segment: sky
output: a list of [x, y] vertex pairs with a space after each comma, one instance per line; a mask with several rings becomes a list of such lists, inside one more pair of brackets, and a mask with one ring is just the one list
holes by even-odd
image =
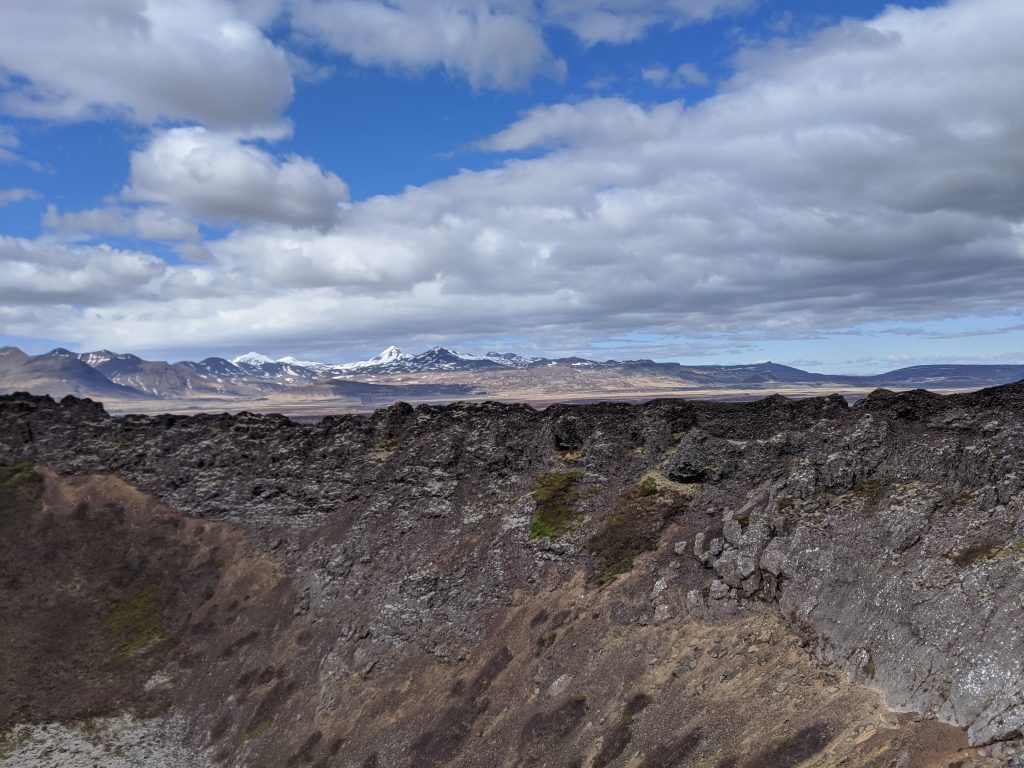
[[463, 351], [732, 364], [771, 360], [825, 372], [874, 372], [921, 363], [1024, 363], [1024, 3], [1014, 0], [886, 3], [863, 0], [159, 0], [0, 0], [0, 341], [36, 354], [57, 346], [130, 352], [152, 359], [196, 359], [249, 352], [335, 362], [363, 358], [392, 343], [413, 352], [439, 343]]

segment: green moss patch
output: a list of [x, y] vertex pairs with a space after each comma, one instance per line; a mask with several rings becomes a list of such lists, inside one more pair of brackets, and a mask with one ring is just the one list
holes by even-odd
[[532, 494], [536, 505], [535, 513], [531, 527], [531, 538], [543, 537], [556, 538], [579, 516], [575, 506], [579, 497], [577, 485], [583, 474], [578, 471], [552, 471], [539, 476]]
[[136, 590], [126, 597], [116, 602], [108, 614], [104, 622], [105, 629], [118, 645], [119, 653], [124, 657], [132, 656], [153, 643], [165, 639], [166, 636], [160, 624], [160, 619], [164, 606], [157, 590], [153, 585], [147, 585]]
[[885, 494], [887, 489], [881, 482], [874, 478], [858, 478], [849, 492], [854, 497], [862, 500], [861, 514], [867, 517], [872, 517], [877, 514], [880, 503]]
[[546, 649], [553, 645], [557, 637], [557, 632], [553, 630], [545, 631], [538, 640], [538, 647]]
[[586, 544], [595, 562], [598, 584], [610, 583], [616, 575], [630, 571], [637, 555], [656, 549], [667, 520], [685, 509], [688, 497], [655, 486], [653, 494], [646, 480], [620, 495], [614, 511]]
[[641, 496], [651, 496], [657, 494], [658, 490], [658, 485], [654, 477], [648, 476], [643, 479], [639, 484], [637, 488], [638, 492]]
[[262, 733], [270, 727], [274, 719], [269, 717], [259, 720], [242, 729], [236, 736], [236, 742], [242, 743], [254, 738]]
[[42, 508], [43, 498], [43, 478], [36, 470], [33, 461], [24, 461], [9, 465], [0, 466], [0, 525], [12, 522], [22, 515], [29, 514]]
[[946, 553], [946, 557], [959, 566], [963, 568], [969, 567], [981, 561], [990, 562], [999, 562], [1015, 554], [1024, 554], [1024, 540], [1015, 543], [999, 546], [994, 546], [990, 544], [978, 544], [963, 548], [957, 548]]
[[990, 550], [985, 556], [986, 560], [998, 562], [1014, 554], [1024, 553], [1024, 541], [1020, 541], [1012, 544]]

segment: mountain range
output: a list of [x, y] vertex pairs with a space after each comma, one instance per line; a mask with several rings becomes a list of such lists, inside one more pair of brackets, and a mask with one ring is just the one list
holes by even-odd
[[211, 356], [200, 361], [149, 361], [137, 356], [106, 351], [79, 353], [60, 348], [32, 357], [16, 347], [0, 347], [0, 392], [27, 391], [59, 397], [70, 394], [124, 403], [158, 400], [220, 401], [241, 400], [346, 400], [362, 403], [378, 403], [400, 399], [453, 399], [488, 396], [525, 399], [551, 397], [562, 400], [575, 395], [613, 393], [620, 397], [695, 393], [788, 391], [801, 389], [868, 390], [873, 388], [967, 390], [1010, 383], [1024, 379], [1024, 365], [920, 365], [873, 375], [842, 375], [815, 373], [771, 362], [737, 365], [695, 366], [649, 360], [597, 361], [576, 357], [557, 358], [527, 357], [512, 353], [467, 354], [438, 346], [413, 355], [391, 346], [369, 360], [338, 364], [299, 360], [293, 357], [273, 358], [254, 352], [230, 359]]

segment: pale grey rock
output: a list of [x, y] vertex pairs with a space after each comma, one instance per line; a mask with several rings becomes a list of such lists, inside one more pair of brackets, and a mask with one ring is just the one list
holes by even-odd
[[718, 580], [711, 581], [709, 592], [709, 596], [715, 600], [722, 600], [728, 597], [730, 593], [730, 588], [724, 581]]
[[[704, 545], [706, 532], [700, 532], [695, 535], [692, 551], [695, 557], [702, 559], [704, 555]], [[682, 541], [676, 543], [674, 547], [674, 553], [681, 556], [685, 554], [687, 549], [686, 542]]]
[[759, 564], [760, 568], [774, 576], [779, 576], [783, 571], [785, 564], [785, 556], [784, 545], [781, 539], [773, 539], [765, 548], [760, 557]]

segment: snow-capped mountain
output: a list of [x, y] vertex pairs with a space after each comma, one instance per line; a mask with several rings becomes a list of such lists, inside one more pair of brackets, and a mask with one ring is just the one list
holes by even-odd
[[[401, 373], [419, 373], [435, 371], [458, 371], [509, 368], [525, 368], [551, 362], [543, 358], [525, 357], [512, 353], [489, 352], [485, 355], [469, 354], [437, 346], [415, 355], [403, 351], [392, 344], [370, 359], [338, 364], [301, 360], [293, 356], [286, 356], [275, 359], [257, 352], [251, 352], [224, 361], [217, 374], [223, 376], [257, 376], [264, 378], [285, 375], [308, 380], [318, 374], [348, 377], [355, 375], [377, 375]], [[202, 364], [221, 360], [221, 358], [210, 358]]]
[[254, 351], [231, 359], [230, 364], [238, 368], [243, 376], [260, 378], [274, 381], [285, 387], [296, 386], [308, 383], [324, 375], [324, 370], [316, 364], [309, 364], [297, 362], [290, 362], [295, 358], [284, 358], [277, 360]]
[[120, 354], [111, 352], [108, 350], [101, 350], [96, 352], [82, 353], [77, 355], [78, 359], [94, 368], [97, 368], [102, 365], [108, 365], [112, 364], [117, 365], [117, 361], [121, 361], [129, 366], [141, 360], [137, 356], [130, 354]]
[[957, 366], [919, 366], [868, 376], [818, 374], [770, 362], [743, 365], [716, 365], [694, 366], [648, 360], [596, 361], [575, 357], [552, 359], [522, 356], [512, 353], [468, 354], [437, 346], [413, 356], [392, 345], [371, 359], [342, 364], [319, 363], [288, 356], [277, 359], [253, 352], [229, 360], [218, 357], [171, 363], [103, 350], [79, 353], [59, 348], [38, 356], [29, 356], [13, 347], [0, 348], [0, 392], [21, 390], [60, 395], [71, 393], [115, 400], [257, 397], [264, 399], [301, 392], [303, 397], [329, 399], [343, 392], [352, 395], [354, 385], [407, 387], [406, 374], [445, 374], [413, 382], [416, 387], [431, 387], [439, 397], [468, 392], [501, 392], [505, 386], [562, 392], [575, 388], [595, 392], [606, 386], [618, 393], [632, 381], [639, 387], [655, 386], [663, 390], [724, 389], [748, 388], [765, 391], [790, 387], [924, 387], [968, 389], [1009, 383], [1024, 378], [1024, 365]]
[[523, 368], [536, 364], [541, 358], [525, 358], [513, 353], [501, 353], [490, 352], [483, 356], [459, 352], [440, 346], [436, 346], [416, 355], [407, 354], [394, 346], [390, 346], [372, 359], [333, 366], [333, 370], [338, 376], [365, 375], [378, 375], [400, 373], [415, 373], [451, 371], [494, 370], [505, 368]]
[[185, 361], [175, 364], [183, 367], [200, 374], [216, 377], [229, 378], [245, 376], [246, 372], [237, 365], [223, 358], [215, 357], [209, 357], [199, 362]]
[[270, 357], [256, 352], [250, 352], [245, 354], [231, 359], [230, 362], [235, 365], [245, 365], [257, 367], [268, 365], [274, 365], [278, 364], [288, 366], [296, 366], [306, 368], [326, 368], [333, 367], [328, 364], [315, 361], [300, 360], [292, 356], [286, 356], [276, 359]]
[[366, 360], [331, 366], [336, 372], [344, 372], [359, 371], [367, 369], [386, 369], [391, 370], [396, 366], [400, 366], [407, 361], [412, 360], [414, 356], [404, 352], [397, 347], [393, 345], [388, 347], [374, 357]]
[[231, 359], [230, 362], [236, 365], [243, 364], [257, 366], [269, 363], [273, 363], [277, 362], [272, 358], [262, 354], [254, 352], [250, 352]]
[[538, 357], [524, 357], [517, 354], [509, 352], [505, 353], [500, 353], [491, 351], [485, 354], [486, 358], [505, 366], [513, 368], [525, 368], [542, 363], [550, 362], [547, 359]]

